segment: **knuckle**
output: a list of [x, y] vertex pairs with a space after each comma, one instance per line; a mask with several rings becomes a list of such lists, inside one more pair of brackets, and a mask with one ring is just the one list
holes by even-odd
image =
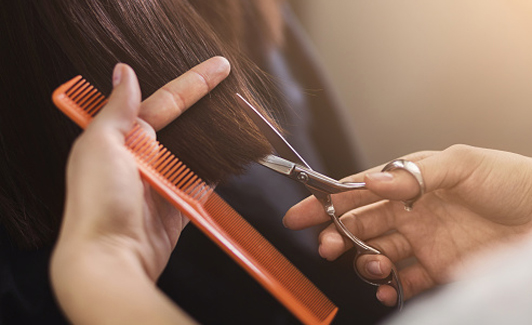
[[462, 144], [457, 144], [450, 147], [444, 151], [448, 155], [447, 158], [449, 161], [449, 163], [460, 161], [462, 166], [468, 166], [470, 171], [472, 166], [476, 166], [482, 161], [485, 154], [485, 149], [480, 148]]
[[405, 299], [408, 299], [414, 296], [416, 291], [414, 287], [414, 284], [411, 278], [399, 275], [403, 287]]
[[462, 144], [455, 144], [445, 149], [445, 152], [450, 153], [448, 154], [459, 156], [468, 155], [472, 152], [474, 151], [474, 147], [468, 145]]
[[340, 219], [349, 230], [356, 236], [362, 238], [360, 239], [364, 239], [365, 229], [365, 227], [361, 220], [357, 217], [356, 213], [352, 210], [343, 215]]
[[186, 107], [187, 104], [184, 98], [180, 93], [176, 91], [173, 91], [166, 85], [161, 88], [163, 94], [169, 99], [170, 103], [170, 105], [176, 108], [180, 111], [183, 111], [187, 106]]
[[426, 150], [422, 150], [424, 151], [419, 151], [411, 154], [405, 157], [407, 159], [415, 162], [416, 161], [421, 160], [433, 154], [434, 152], [435, 151]]
[[202, 85], [206, 88], [206, 91], [204, 92], [210, 92], [214, 87], [215, 86], [211, 84], [209, 79], [205, 77], [202, 73], [197, 70], [193, 68], [193, 69], [190, 70], [190, 72], [195, 74], [200, 80]]

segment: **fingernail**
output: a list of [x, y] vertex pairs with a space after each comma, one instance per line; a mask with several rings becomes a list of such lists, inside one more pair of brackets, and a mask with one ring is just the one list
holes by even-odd
[[366, 269], [368, 272], [369, 273], [373, 275], [379, 276], [383, 275], [383, 273], [381, 269], [380, 262], [378, 261], [370, 261], [370, 262], [366, 264]]
[[121, 64], [117, 64], [114, 69], [113, 72], [112, 83], [114, 88], [120, 84], [122, 76], [122, 69]]
[[375, 173], [371, 173], [365, 175], [369, 179], [377, 181], [383, 181], [388, 182], [393, 180], [393, 174], [392, 174], [388, 172], [379, 172]]
[[218, 58], [219, 63], [216, 66], [213, 72], [213, 73], [217, 75], [221, 75], [225, 77], [229, 73], [230, 69], [230, 64], [228, 60], [224, 57], [218, 57], [219, 59]]

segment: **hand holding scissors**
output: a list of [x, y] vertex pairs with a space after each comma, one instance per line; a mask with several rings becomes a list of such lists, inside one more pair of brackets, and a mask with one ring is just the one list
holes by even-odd
[[[305, 185], [309, 192], [317, 198], [341, 234], [351, 241], [356, 249], [355, 263], [360, 256], [367, 254], [383, 255], [380, 251], [368, 245], [351, 233], [336, 214], [331, 198], [331, 194], [361, 189], [365, 189], [365, 182], [340, 182], [313, 170], [286, 140], [275, 127], [268, 122], [254, 107], [237, 93], [241, 106], [274, 148], [277, 154], [270, 154], [260, 161], [262, 165]], [[389, 276], [383, 279], [370, 279], [359, 273], [355, 265], [354, 269], [358, 276], [367, 283], [377, 286], [386, 284], [391, 286], [397, 291], [397, 306], [400, 310], [403, 305], [403, 288], [397, 272], [394, 266]], [[424, 193], [424, 183], [418, 168], [415, 164], [404, 160], [394, 160], [382, 170], [403, 169], [414, 175], [420, 186], [419, 194], [411, 200], [405, 201], [405, 209], [411, 210], [413, 203]]]

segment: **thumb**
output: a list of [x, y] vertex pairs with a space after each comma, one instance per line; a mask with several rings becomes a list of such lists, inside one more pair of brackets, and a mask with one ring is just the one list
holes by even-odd
[[125, 64], [120, 63], [115, 66], [113, 73], [113, 90], [106, 105], [90, 125], [94, 128], [104, 127], [105, 128], [109, 127], [118, 131], [124, 136], [131, 130], [137, 118], [139, 112], [141, 99], [141, 93], [137, 78], [132, 68]]
[[[402, 158], [415, 163], [420, 170], [423, 180], [426, 193], [443, 188], [449, 188], [458, 182], [460, 173], [456, 171], [457, 165], [452, 163], [453, 155], [449, 155], [446, 151], [440, 152], [427, 152], [412, 154]], [[403, 169], [396, 169], [389, 171], [368, 173], [365, 176], [366, 187], [373, 192], [381, 197], [393, 200], [408, 200], [417, 196], [421, 190], [420, 185], [413, 175]]]
[[416, 197], [420, 190], [419, 184], [414, 177], [404, 170], [398, 169], [398, 170], [379, 172], [366, 174], [364, 180], [366, 184], [366, 188], [381, 197], [392, 200], [407, 200]]

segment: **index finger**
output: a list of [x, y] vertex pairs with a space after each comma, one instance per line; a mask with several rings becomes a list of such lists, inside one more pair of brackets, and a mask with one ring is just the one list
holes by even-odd
[[172, 81], [163, 86], [143, 102], [140, 110], [139, 117], [147, 122], [157, 131], [163, 128], [171, 122], [196, 102], [207, 94], [229, 75], [230, 69], [230, 65], [226, 58], [216, 56], [199, 64]]

